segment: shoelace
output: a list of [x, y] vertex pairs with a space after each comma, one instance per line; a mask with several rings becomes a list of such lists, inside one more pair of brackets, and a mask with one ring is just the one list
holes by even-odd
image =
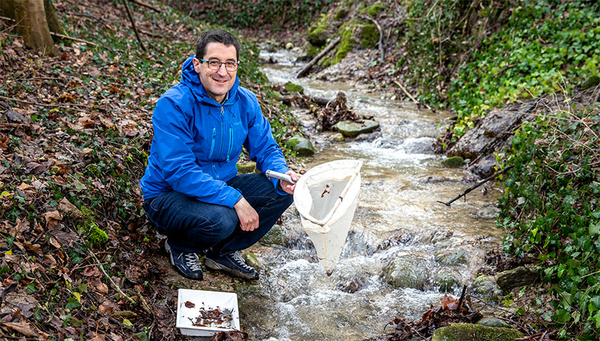
[[201, 270], [201, 266], [198, 262], [199, 258], [195, 253], [185, 253], [184, 255], [186, 267], [187, 265], [192, 271], [196, 271]]
[[255, 269], [249, 266], [248, 266], [242, 258], [239, 252], [236, 252], [232, 254], [232, 259], [237, 265], [241, 267], [248, 272], [250, 272], [254, 270]]

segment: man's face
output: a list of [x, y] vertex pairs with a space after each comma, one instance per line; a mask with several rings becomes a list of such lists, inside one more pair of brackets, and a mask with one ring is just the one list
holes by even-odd
[[236, 48], [232, 45], [228, 46], [224, 44], [216, 42], [211, 42], [206, 45], [206, 54], [203, 56], [197, 56], [193, 61], [195, 70], [199, 75], [200, 80], [206, 92], [219, 103], [224, 99], [226, 94], [232, 87], [235, 81], [237, 71], [228, 71], [223, 63], [217, 70], [209, 69], [208, 63], [199, 61], [203, 59], [208, 61], [231, 62], [237, 63], [236, 54]]

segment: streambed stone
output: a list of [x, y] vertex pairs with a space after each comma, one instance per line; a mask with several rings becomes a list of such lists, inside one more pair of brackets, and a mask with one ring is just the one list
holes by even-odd
[[384, 270], [384, 276], [387, 283], [397, 288], [412, 288], [420, 290], [423, 290], [425, 282], [427, 277], [427, 273], [424, 266], [425, 260], [421, 259], [412, 259], [403, 257], [392, 260]]
[[295, 151], [298, 156], [310, 156], [315, 154], [316, 150], [310, 141], [310, 140], [300, 136], [295, 136], [286, 141], [286, 146], [293, 151]]
[[361, 134], [369, 133], [379, 127], [379, 123], [375, 121], [371, 120], [364, 120], [361, 122], [345, 121], [341, 121], [335, 124], [332, 128], [340, 132], [347, 137], [353, 137], [357, 136]]
[[496, 275], [496, 281], [498, 285], [501, 289], [505, 291], [509, 291], [515, 288], [521, 287], [533, 284], [538, 280], [539, 276], [535, 269], [529, 269], [523, 266], [513, 269], [501, 272]]

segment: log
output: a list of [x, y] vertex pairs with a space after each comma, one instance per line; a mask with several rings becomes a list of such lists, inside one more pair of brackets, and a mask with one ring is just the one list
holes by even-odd
[[340, 37], [336, 37], [333, 41], [329, 42], [331, 43], [326, 47], [314, 58], [297, 74], [296, 78], [301, 78], [305, 76], [313, 65], [316, 63], [334, 47], [339, 43], [341, 39]]
[[288, 105], [298, 101], [303, 103], [308, 102], [314, 103], [320, 106], [325, 106], [330, 102], [333, 100], [327, 98], [317, 97], [305, 95], [295, 94], [291, 94], [293, 95], [288, 95], [280, 96], [278, 99], [279, 101], [284, 103]]

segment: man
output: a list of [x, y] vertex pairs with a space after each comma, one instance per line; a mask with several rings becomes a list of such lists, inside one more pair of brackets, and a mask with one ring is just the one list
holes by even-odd
[[[234, 36], [222, 30], [211, 30], [202, 34], [197, 42], [196, 54], [183, 63], [181, 82], [167, 91], [158, 101], [152, 118], [154, 134], [145, 174], [140, 183], [144, 197], [144, 208], [150, 221], [160, 233], [167, 236], [165, 247], [176, 270], [186, 277], [200, 280], [204, 277], [197, 253], [205, 254], [205, 267], [215, 270], [223, 270], [245, 279], [258, 279], [258, 272], [244, 263], [238, 251], [251, 246], [266, 234], [292, 202], [295, 185], [289, 182], [266, 178], [263, 174], [268, 170], [289, 174], [295, 182], [300, 176], [288, 168], [280, 148], [274, 140], [268, 120], [263, 116], [255, 95], [240, 85], [236, 73], [238, 68], [240, 44]], [[237, 175], [236, 163], [242, 150], [243, 145], [262, 174]]]

